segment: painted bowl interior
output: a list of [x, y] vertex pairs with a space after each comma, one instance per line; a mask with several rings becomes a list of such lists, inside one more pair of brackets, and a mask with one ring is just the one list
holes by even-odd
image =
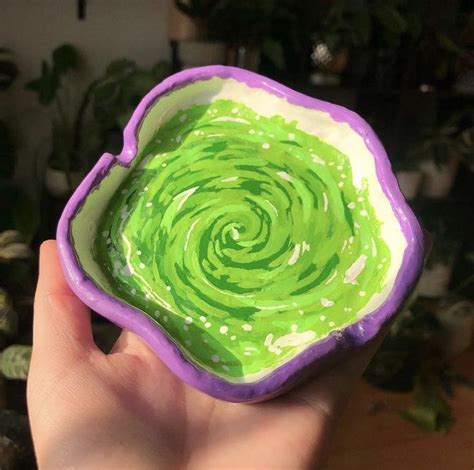
[[[230, 75], [183, 81], [147, 102], [145, 113], [136, 112], [135, 142], [117, 157], [104, 155], [108, 163], [83, 183], [88, 190], [68, 219], [69, 238], [78, 267], [96, 288], [125, 309], [113, 319], [121, 325], [129, 310], [145, 318], [153, 331], [169, 343], [180, 360], [195, 370], [230, 386], [260, 383], [320, 344], [356, 327], [362, 336], [373, 315], [390, 302], [384, 321], [397, 310], [410, 290], [410, 282], [392, 299], [400, 274], [407, 269], [407, 253], [420, 245], [419, 226], [403, 226], [399, 208], [405, 204], [393, 179], [385, 154], [375, 156], [366, 135], [353, 124], [362, 120], [346, 110], [348, 120], [336, 116], [314, 99], [308, 107], [269, 87], [251, 85]], [[422, 256], [417, 256], [410, 272], [419, 270]], [[82, 293], [94, 308], [93, 295]], [[410, 273], [411, 285], [417, 276]], [[186, 372], [176, 370], [186, 380]]]

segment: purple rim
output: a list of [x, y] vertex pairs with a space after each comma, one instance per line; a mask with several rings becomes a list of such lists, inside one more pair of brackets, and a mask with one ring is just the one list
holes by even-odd
[[[376, 335], [385, 323], [397, 313], [413, 289], [421, 273], [424, 252], [423, 233], [414, 215], [402, 195], [383, 146], [369, 125], [355, 113], [340, 106], [318, 100], [299, 93], [263, 76], [234, 67], [210, 66], [187, 70], [169, 77], [148, 93], [137, 107], [124, 131], [124, 147], [119, 155], [104, 154], [75, 191], [68, 202], [58, 224], [57, 237], [60, 258], [67, 281], [74, 292], [88, 306], [122, 328], [132, 331], [143, 338], [171, 370], [185, 382], [206, 393], [220, 399], [238, 402], [263, 400], [276, 395], [294, 385], [304, 376], [315, 373], [331, 363], [331, 359], [343, 355], [345, 350], [350, 350], [366, 343]], [[332, 334], [311, 346], [258, 382], [239, 384], [229, 382], [190, 362], [160, 327], [140, 311], [111, 296], [100, 289], [86, 274], [77, 259], [70, 235], [70, 224], [86, 197], [115, 164], [128, 165], [137, 154], [137, 134], [141, 123], [151, 105], [160, 97], [179, 87], [198, 80], [205, 80], [213, 77], [232, 78], [254, 88], [260, 88], [299, 106], [328, 112], [334, 120], [348, 123], [364, 140], [375, 160], [377, 177], [401, 226], [407, 245], [400, 268], [390, 295], [377, 310], [342, 330], [342, 334]]]

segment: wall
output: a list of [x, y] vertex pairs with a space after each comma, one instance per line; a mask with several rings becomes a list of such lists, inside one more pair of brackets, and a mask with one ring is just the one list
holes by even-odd
[[169, 57], [167, 34], [168, 0], [87, 0], [87, 14], [85, 20], [77, 20], [77, 0], [0, 0], [0, 47], [6, 47], [12, 50], [20, 71], [19, 79], [9, 91], [0, 94], [0, 116], [9, 120], [17, 135], [18, 147], [17, 179], [34, 193], [38, 190], [34, 183], [38, 159], [43, 161], [48, 151], [46, 143], [49, 130], [48, 114], [37, 103], [34, 94], [24, 90], [24, 83], [39, 74], [42, 59], [50, 56], [51, 51], [58, 45], [67, 42], [77, 46], [85, 60], [84, 69], [71, 92], [71, 101], [75, 101], [88, 80], [102, 73], [106, 64], [115, 58], [128, 57], [144, 67]]

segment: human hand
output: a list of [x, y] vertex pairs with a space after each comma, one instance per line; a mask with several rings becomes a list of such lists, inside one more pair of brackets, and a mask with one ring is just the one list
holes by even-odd
[[322, 464], [328, 441], [342, 405], [377, 347], [378, 340], [359, 350], [348, 359], [305, 385], [284, 396], [260, 404], [235, 404], [214, 399], [186, 385], [170, 371], [141, 339], [132, 333], [124, 331], [109, 354], [104, 354], [94, 344], [89, 310], [71, 291], [64, 278], [53, 240], [42, 244], [40, 256], [40, 275], [36, 293], [33, 335], [33, 350], [28, 382], [28, 404], [33, 439], [40, 469], [70, 468], [109, 469], [204, 468], [261, 469], [286, 468], [290, 469], [315, 468]]

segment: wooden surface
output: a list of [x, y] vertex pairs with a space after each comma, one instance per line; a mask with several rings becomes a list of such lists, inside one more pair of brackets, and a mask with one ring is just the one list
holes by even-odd
[[[397, 411], [410, 403], [410, 397], [405, 394], [392, 393], [379, 390], [360, 380], [353, 396], [342, 417], [330, 454], [327, 466], [329, 470], [474, 470], [474, 389], [456, 385], [454, 398], [451, 402], [456, 422], [448, 434], [425, 432], [399, 417]], [[474, 377], [474, 348], [454, 360], [455, 370], [470, 377]], [[374, 413], [376, 406], [382, 409]]]

